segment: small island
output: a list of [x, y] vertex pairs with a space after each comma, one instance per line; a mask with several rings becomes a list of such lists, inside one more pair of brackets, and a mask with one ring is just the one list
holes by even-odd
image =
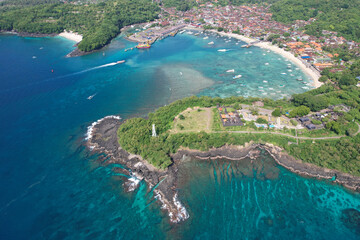
[[353, 95], [359, 91], [356, 86], [343, 86], [339, 89], [334, 82], [305, 93], [294, 95], [291, 100], [276, 100], [255, 98], [233, 97], [228, 98], [192, 97], [179, 100], [158, 109], [146, 118], [133, 118], [125, 120], [110, 116], [100, 120], [90, 127], [88, 146], [94, 151], [105, 153], [104, 164], [120, 164], [125, 167], [114, 170], [131, 177], [123, 184], [129, 192], [134, 190], [140, 181], [144, 180], [155, 196], [162, 204], [162, 208], [168, 211], [171, 222], [179, 222], [189, 218], [186, 209], [180, 202], [177, 189], [179, 165], [190, 158], [203, 159], [225, 158], [231, 161], [240, 161], [246, 158], [256, 159], [261, 151], [265, 151], [273, 157], [278, 164], [300, 175], [322, 179], [341, 185], [354, 191], [360, 192], [360, 179], [359, 114], [358, 109], [351, 106], [352, 100], [359, 101], [359, 95], [354, 99], [344, 99], [339, 96], [346, 94]]

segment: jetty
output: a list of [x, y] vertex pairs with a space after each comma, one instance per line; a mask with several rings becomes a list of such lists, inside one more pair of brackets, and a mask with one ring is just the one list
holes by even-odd
[[151, 45], [152, 44], [157, 40], [160, 40], [170, 36], [175, 36], [178, 32], [181, 29], [187, 26], [186, 24], [182, 24], [180, 25], [161, 27], [157, 26], [155, 27], [149, 28], [143, 31], [135, 33], [130, 36], [128, 36], [129, 40], [140, 43], [144, 43], [145, 42]]

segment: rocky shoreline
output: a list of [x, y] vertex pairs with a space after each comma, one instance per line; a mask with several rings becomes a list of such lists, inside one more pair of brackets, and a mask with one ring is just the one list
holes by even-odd
[[125, 167], [115, 170], [125, 174], [130, 178], [123, 184], [127, 191], [133, 191], [137, 186], [140, 181], [145, 181], [148, 185], [149, 189], [153, 189], [155, 196], [162, 204], [162, 209], [168, 211], [171, 222], [176, 223], [186, 220], [189, 216], [186, 209], [178, 199], [178, 194], [177, 190], [178, 184], [178, 174], [179, 166], [182, 162], [190, 157], [201, 159], [208, 159], [225, 158], [233, 161], [247, 158], [256, 159], [260, 153], [259, 148], [267, 151], [275, 160], [280, 165], [300, 175], [325, 179], [331, 179], [336, 176], [335, 182], [355, 191], [360, 192], [360, 177], [356, 177], [333, 170], [323, 168], [297, 160], [287, 154], [279, 147], [269, 144], [261, 144], [249, 143], [244, 146], [225, 146], [205, 152], [187, 149], [181, 149], [176, 153], [172, 155], [173, 164], [165, 170], [160, 170], [155, 168], [137, 155], [133, 155], [122, 149], [117, 140], [117, 130], [122, 123], [119, 117], [113, 116], [109, 116], [95, 122], [88, 128], [87, 145], [91, 150], [101, 153], [105, 153], [106, 164], [120, 164]]

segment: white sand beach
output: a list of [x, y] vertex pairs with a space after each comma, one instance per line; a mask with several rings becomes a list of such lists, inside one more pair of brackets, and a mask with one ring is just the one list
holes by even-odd
[[70, 40], [77, 42], [77, 43], [81, 41], [83, 37], [81, 37], [83, 36], [77, 33], [73, 33], [75, 32], [69, 31], [69, 32], [65, 30], [65, 31], [59, 34], [59, 36], [63, 37]]
[[[313, 86], [316, 88], [320, 87], [323, 83], [319, 82], [320, 74], [306, 65], [303, 61], [296, 57], [290, 52], [288, 52], [282, 49], [277, 46], [273, 45], [269, 42], [260, 42], [253, 45], [262, 48], [267, 49], [276, 53], [282, 56], [295, 64], [305, 72], [308, 76], [312, 78], [313, 82]], [[219, 32], [215, 30], [209, 30], [222, 36], [235, 38], [247, 43], [250, 43], [258, 40], [254, 39], [245, 36], [232, 33]], [[203, 31], [203, 29], [201, 28], [189, 27], [185, 27], [189, 29]]]

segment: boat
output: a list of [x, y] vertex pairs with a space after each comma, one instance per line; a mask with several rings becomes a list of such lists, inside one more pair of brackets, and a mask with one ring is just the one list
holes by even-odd
[[182, 34], [187, 31], [185, 30], [183, 30], [178, 33]]
[[237, 79], [242, 77], [242, 75], [237, 75], [233, 77], [233, 79]]
[[229, 50], [226, 49], [220, 49], [216, 51], [222, 52], [225, 52]]
[[285, 87], [285, 85], [279, 85], [279, 87]]
[[92, 95], [86, 98], [89, 100], [90, 100], [98, 93], [96, 93]]
[[125, 62], [125, 60], [119, 60], [121, 61], [117, 61], [116, 64], [120, 64]]
[[212, 41], [207, 44], [212, 45], [215, 43]]
[[265, 65], [269, 65], [269, 63], [265, 63]]
[[203, 38], [204, 40], [208, 39], [208, 36], [207, 36]]
[[262, 82], [267, 83], [269, 82], [265, 80]]
[[194, 33], [190, 31], [188, 31], [187, 34], [191, 34], [190, 35]]
[[286, 73], [281, 73], [282, 75], [286, 75]]
[[303, 81], [303, 79], [302, 78], [298, 78], [295, 80], [299, 81]]
[[195, 33], [194, 36], [197, 36], [201, 33]]
[[246, 44], [247, 45], [243, 45], [240, 47], [244, 48], [248, 48], [250, 46]]
[[228, 70], [226, 72], [228, 73], [232, 73], [236, 71], [233, 69]]
[[144, 49], [152, 47], [151, 46], [151, 45], [147, 43], [145, 44], [139, 44], [135, 47], [139, 49]]

